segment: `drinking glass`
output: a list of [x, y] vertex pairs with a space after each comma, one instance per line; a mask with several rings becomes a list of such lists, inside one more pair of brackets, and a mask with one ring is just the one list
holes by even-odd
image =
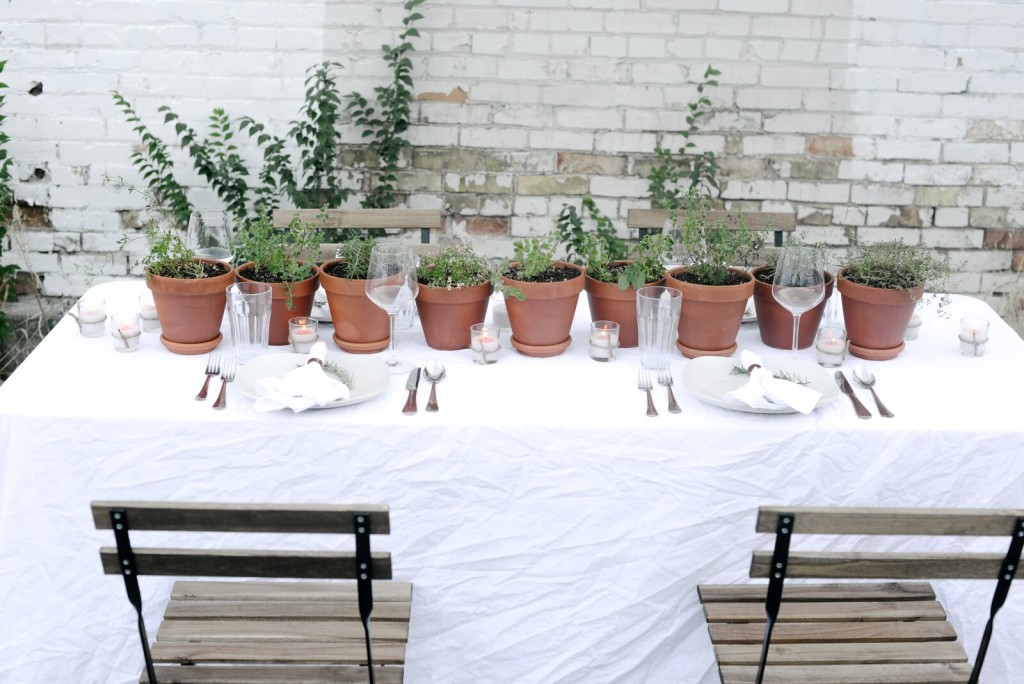
[[797, 357], [798, 347], [799, 320], [802, 314], [816, 306], [824, 298], [825, 282], [823, 261], [819, 250], [809, 246], [791, 246], [786, 248], [780, 257], [776, 266], [772, 290], [773, 295], [780, 305], [790, 311], [793, 316], [792, 355]]
[[401, 245], [384, 244], [374, 246], [370, 254], [366, 287], [366, 294], [373, 303], [386, 311], [389, 317], [389, 353], [385, 361], [393, 374], [408, 371], [412, 366], [401, 361], [396, 354], [396, 318], [400, 310], [415, 299], [418, 289], [415, 255], [409, 248]]
[[234, 355], [240, 365], [268, 352], [270, 320], [272, 307], [272, 287], [269, 283], [249, 282], [241, 282], [230, 285], [227, 289], [226, 307]]
[[638, 344], [642, 368], [649, 370], [664, 370], [669, 367], [673, 342], [678, 334], [678, 326], [682, 297], [682, 292], [673, 288], [658, 286], [644, 286], [637, 291]]
[[199, 257], [221, 261], [230, 264], [233, 258], [231, 247], [232, 233], [229, 214], [219, 211], [205, 212], [193, 211], [190, 216], [186, 237], [186, 244]]

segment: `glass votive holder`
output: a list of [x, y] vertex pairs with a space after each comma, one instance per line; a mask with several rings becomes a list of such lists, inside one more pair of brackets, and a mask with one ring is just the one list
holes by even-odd
[[905, 340], [912, 341], [918, 339], [919, 334], [922, 323], [921, 317], [915, 312], [912, 316], [908, 324], [904, 337]]
[[115, 350], [124, 353], [137, 351], [140, 346], [142, 330], [140, 316], [137, 312], [118, 312], [111, 315], [111, 333]]
[[605, 362], [614, 360], [616, 351], [619, 345], [619, 338], [620, 326], [616, 321], [593, 321], [591, 326], [590, 343], [590, 356], [594, 361]]
[[848, 342], [846, 330], [840, 327], [825, 326], [818, 330], [815, 346], [818, 365], [830, 368], [840, 367], [843, 363], [848, 347]]
[[105, 300], [91, 297], [80, 300], [77, 305], [77, 315], [72, 314], [78, 324], [81, 334], [86, 337], [101, 337], [105, 332], [106, 315]]
[[966, 317], [961, 319], [959, 337], [961, 355], [977, 357], [984, 355], [988, 340], [989, 330], [989, 321], [981, 317]]
[[307, 317], [295, 317], [288, 320], [289, 334], [288, 339], [291, 345], [293, 352], [298, 353], [308, 354], [313, 346], [319, 339], [318, 330], [318, 320]]
[[470, 348], [474, 362], [483, 365], [495, 364], [500, 348], [500, 328], [494, 324], [478, 323], [470, 326]]
[[151, 293], [147, 292], [139, 296], [139, 315], [141, 319], [141, 327], [144, 332], [155, 332], [161, 330], [161, 326], [153, 298]]

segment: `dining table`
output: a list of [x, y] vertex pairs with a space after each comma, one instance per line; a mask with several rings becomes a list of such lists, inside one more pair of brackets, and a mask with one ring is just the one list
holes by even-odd
[[[396, 355], [416, 367], [445, 366], [436, 412], [425, 411], [430, 382], [420, 380], [416, 413], [405, 414], [407, 373], [386, 374], [354, 402], [302, 411], [256, 411], [251, 388], [228, 382], [224, 410], [212, 409], [222, 381], [214, 377], [208, 400], [196, 401], [209, 356], [172, 354], [161, 344], [159, 332], [143, 332], [137, 352], [119, 353], [113, 336], [85, 337], [66, 314], [0, 389], [0, 682], [137, 683], [143, 662], [133, 613], [120, 578], [103, 574], [97, 548], [114, 544], [110, 532], [93, 529], [91, 500], [388, 504], [392, 533], [373, 544], [392, 553], [395, 579], [414, 584], [405, 681], [409, 684], [714, 684], [719, 678], [696, 587], [705, 583], [748, 583], [751, 550], [771, 547], [772, 540], [754, 532], [759, 504], [1024, 509], [1024, 340], [981, 299], [954, 294], [943, 311], [922, 303], [920, 334], [892, 361], [869, 361], [847, 356], [839, 369], [851, 380], [858, 364], [875, 374], [875, 389], [894, 417], [881, 417], [867, 389], [853, 389], [873, 415], [859, 419], [847, 397], [830, 390], [808, 414], [792, 411], [751, 412], [693, 381], [702, 361], [673, 353], [670, 366], [679, 413], [668, 412], [667, 387], [655, 383], [652, 393], [658, 416], [647, 416], [645, 392], [638, 390], [639, 350], [619, 348], [611, 361], [596, 362], [589, 354], [590, 314], [582, 294], [565, 353], [545, 358], [522, 356], [503, 334], [495, 364], [476, 364], [471, 350], [437, 351], [427, 346], [416, 318], [396, 333]], [[1024, 590], [1015, 589], [997, 620], [981, 682], [1015, 682], [1024, 666]], [[995, 581], [933, 582], [970, 656], [978, 650]], [[735, 366], [742, 351], [819, 370], [814, 347], [796, 352], [766, 347], [753, 319], [740, 327]], [[87, 294], [105, 299], [108, 314], [137, 308], [144, 280], [124, 279], [94, 285]], [[162, 616], [173, 578], [142, 577], [144, 615], [152, 636]], [[959, 324], [964, 316], [989, 319], [989, 338], [981, 356], [961, 355]], [[334, 345], [329, 317], [321, 313], [320, 336], [336, 364], [364, 364], [381, 356], [349, 355]], [[283, 536], [265, 541], [283, 548], [305, 542], [330, 550], [339, 540]], [[183, 536], [194, 544], [229, 543], [206, 532]], [[911, 539], [914, 549], [928, 551], [949, 540]], [[155, 532], [137, 542], [181, 540], [182, 534]], [[217, 354], [231, 355], [231, 338], [226, 321]], [[998, 538], [985, 547], [1004, 554], [1009, 540]], [[267, 354], [288, 355], [288, 347], [270, 347]]]

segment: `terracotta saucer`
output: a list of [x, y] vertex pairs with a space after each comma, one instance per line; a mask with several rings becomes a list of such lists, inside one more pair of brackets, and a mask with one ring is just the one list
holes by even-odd
[[720, 350], [703, 350], [694, 348], [690, 348], [681, 344], [677, 339], [676, 344], [677, 349], [687, 358], [696, 358], [702, 356], [712, 356], [727, 357], [732, 355], [737, 350], [737, 344], [735, 343], [728, 348]]
[[850, 343], [849, 346], [849, 352], [855, 356], [863, 359], [877, 361], [890, 360], [899, 355], [905, 347], [905, 343], [903, 341], [895, 347], [886, 349], [875, 349], [863, 347]]
[[386, 350], [390, 341], [386, 338], [382, 340], [365, 343], [358, 343], [342, 340], [338, 336], [335, 332], [333, 339], [337, 346], [344, 351], [355, 354], [364, 354], [375, 353]]
[[526, 356], [539, 358], [550, 357], [558, 355], [565, 351], [570, 346], [572, 339], [570, 335], [564, 341], [550, 345], [530, 345], [519, 342], [514, 337], [510, 337], [510, 342], [515, 349], [520, 353]]
[[211, 351], [219, 345], [223, 338], [222, 334], [218, 333], [217, 337], [209, 341], [197, 343], [179, 343], [168, 340], [161, 332], [160, 339], [161, 343], [171, 352], [184, 355], [194, 355], [203, 354]]

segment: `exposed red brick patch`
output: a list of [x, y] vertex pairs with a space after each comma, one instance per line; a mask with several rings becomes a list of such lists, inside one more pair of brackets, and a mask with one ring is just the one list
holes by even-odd
[[595, 174], [609, 176], [621, 176], [626, 174], [626, 157], [570, 152], [559, 152], [557, 156], [557, 173], [578, 173]]
[[442, 101], [462, 103], [468, 101], [468, 93], [460, 87], [457, 87], [448, 93], [436, 92], [426, 92], [418, 94], [415, 98], [419, 101]]
[[1024, 250], [1024, 229], [986, 229], [984, 236], [984, 247], [990, 249], [1003, 249]]
[[817, 156], [842, 157], [850, 158], [854, 156], [852, 138], [844, 136], [816, 136], [811, 139], [808, 148], [809, 154]]
[[475, 235], [506, 235], [508, 232], [508, 219], [501, 217], [493, 217], [474, 216], [466, 218], [466, 227], [467, 233]]
[[28, 229], [49, 228], [53, 227], [50, 221], [50, 207], [31, 205], [23, 201], [17, 201], [20, 222], [23, 227]]
[[1024, 271], [1024, 251], [1014, 251], [1011, 258], [1011, 269], [1015, 272], [1020, 272]]

